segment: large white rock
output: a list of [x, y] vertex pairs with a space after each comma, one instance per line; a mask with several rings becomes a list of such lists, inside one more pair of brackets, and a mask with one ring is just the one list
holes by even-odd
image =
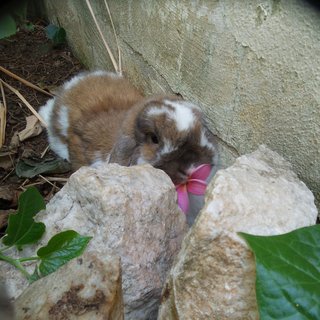
[[120, 261], [119, 257], [110, 255], [97, 255], [90, 253], [86, 253], [81, 257], [71, 261], [56, 272], [35, 282], [24, 291], [15, 302], [15, 311], [16, 319], [23, 320], [32, 319], [36, 320], [49, 319], [70, 319], [89, 320], [93, 319], [98, 320], [102, 319], [119, 320], [123, 320], [123, 305], [121, 289], [121, 274]]
[[240, 231], [260, 235], [274, 235], [288, 232], [298, 228], [315, 224], [317, 215], [317, 210], [314, 204], [314, 197], [303, 182], [299, 180], [287, 162], [276, 153], [271, 151], [262, 145], [256, 152], [238, 158], [235, 164], [227, 169], [218, 172], [208, 188], [205, 207], [200, 213], [195, 223], [184, 240], [181, 250], [170, 273], [164, 290], [158, 320], [175, 319], [258, 319], [258, 314], [255, 295], [255, 268], [253, 255], [243, 240], [236, 233]]
[[[123, 167], [116, 164], [110, 164], [95, 168], [83, 167], [71, 176], [67, 184], [49, 203], [46, 210], [40, 213], [38, 219], [46, 224], [47, 230], [42, 244], [46, 243], [51, 236], [62, 230], [72, 229], [83, 235], [89, 235], [95, 237], [89, 242], [88, 251], [101, 255], [112, 253], [121, 257], [122, 275], [122, 281], [126, 319], [147, 319], [156, 317], [161, 291], [168, 271], [174, 258], [180, 249], [182, 239], [188, 228], [185, 217], [176, 204], [176, 193], [175, 188], [170, 179], [163, 171], [154, 169], [150, 165], [130, 167]], [[27, 285], [13, 268], [1, 264], [1, 274], [5, 275], [11, 295], [17, 297]]]

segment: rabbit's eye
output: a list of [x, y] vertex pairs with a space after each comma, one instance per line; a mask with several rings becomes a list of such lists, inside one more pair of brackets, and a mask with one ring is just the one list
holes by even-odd
[[159, 144], [159, 140], [156, 134], [152, 133], [149, 133], [147, 136], [147, 141], [149, 141], [151, 143], [155, 144]]
[[159, 142], [158, 137], [154, 134], [152, 134], [151, 137], [151, 139], [154, 144], [158, 144]]

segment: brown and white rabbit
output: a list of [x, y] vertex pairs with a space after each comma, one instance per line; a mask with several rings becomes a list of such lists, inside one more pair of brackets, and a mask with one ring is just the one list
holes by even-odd
[[214, 136], [206, 127], [201, 110], [195, 105], [176, 96], [157, 96], [146, 98], [124, 78], [116, 74], [103, 71], [81, 73], [65, 83], [56, 96], [40, 109], [40, 114], [48, 124], [48, 137], [51, 149], [61, 157], [70, 161], [74, 170], [84, 165], [97, 165], [102, 162], [117, 163], [128, 166], [147, 163], [166, 172], [175, 184], [183, 182], [191, 170], [204, 163], [209, 164], [215, 169], [217, 164], [217, 148]]

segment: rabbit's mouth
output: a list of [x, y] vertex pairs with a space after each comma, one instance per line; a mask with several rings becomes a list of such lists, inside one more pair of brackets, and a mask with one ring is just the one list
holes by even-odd
[[188, 179], [188, 175], [189, 176], [187, 172], [183, 170], [179, 170], [174, 176], [175, 177], [170, 177], [174, 184], [176, 185], [186, 183]]
[[174, 185], [182, 184], [187, 182], [192, 168], [190, 165], [186, 164], [183, 165], [179, 162], [173, 160], [169, 161], [163, 161], [163, 160], [157, 163], [153, 164], [152, 164], [155, 168], [163, 170], [170, 178], [172, 181]]

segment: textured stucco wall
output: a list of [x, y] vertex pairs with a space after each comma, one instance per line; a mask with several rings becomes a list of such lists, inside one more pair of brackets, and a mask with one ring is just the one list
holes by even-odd
[[[146, 93], [165, 92], [173, 91], [199, 104], [207, 115], [211, 128], [219, 137], [221, 149], [221, 162], [223, 166], [230, 165], [236, 156], [255, 150], [259, 144], [265, 144], [279, 153], [292, 163], [295, 171], [320, 200], [320, 11], [303, 0], [191, 1], [169, 0], [154, 1], [144, 0], [130, 0], [126, 1], [108, 0], [120, 41], [125, 72], [132, 81]], [[50, 21], [59, 22], [67, 31], [68, 39], [76, 54], [89, 68], [103, 67], [112, 70], [110, 61], [99, 37], [94, 24], [84, 1], [70, 0], [45, 0]], [[99, 22], [115, 53], [115, 44], [103, 0], [91, 0]]]

